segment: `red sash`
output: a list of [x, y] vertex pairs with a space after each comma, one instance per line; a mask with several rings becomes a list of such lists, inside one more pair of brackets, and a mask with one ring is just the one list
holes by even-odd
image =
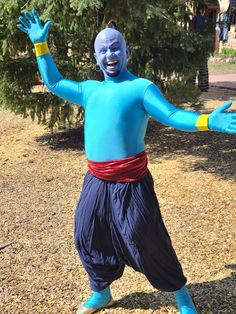
[[88, 167], [91, 174], [96, 177], [103, 180], [121, 182], [133, 182], [138, 180], [142, 178], [146, 175], [148, 171], [147, 166], [147, 156], [145, 151], [134, 156], [117, 160], [102, 162], [88, 161]]

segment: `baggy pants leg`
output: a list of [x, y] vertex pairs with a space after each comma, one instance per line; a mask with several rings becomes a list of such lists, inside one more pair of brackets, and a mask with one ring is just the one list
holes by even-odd
[[94, 177], [88, 172], [85, 177], [84, 183], [80, 199], [76, 208], [75, 215], [75, 245], [76, 247], [84, 267], [88, 274], [92, 291], [100, 291], [106, 288], [115, 280], [122, 276], [125, 265], [121, 258], [117, 254], [112, 239], [110, 227], [110, 219], [109, 192], [103, 181]]
[[159, 290], [168, 291], [175, 291], [181, 288], [186, 282], [182, 269], [174, 250], [169, 236], [162, 219], [153, 186], [153, 181], [150, 173], [139, 181], [128, 183], [107, 182], [96, 178], [88, 173], [85, 178], [82, 194], [76, 210], [75, 221], [75, 243], [81, 259], [85, 268], [88, 273], [92, 290], [98, 291], [104, 289], [115, 280], [122, 276], [125, 265], [129, 265], [134, 269], [144, 274], [152, 285]]

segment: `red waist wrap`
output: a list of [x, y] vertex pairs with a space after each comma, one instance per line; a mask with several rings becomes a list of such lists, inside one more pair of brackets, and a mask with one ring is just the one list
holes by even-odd
[[108, 161], [102, 162], [88, 161], [88, 167], [91, 174], [97, 178], [109, 181], [124, 182], [133, 182], [138, 180], [142, 178], [146, 175], [148, 171], [147, 166], [147, 156], [145, 151], [134, 156], [117, 160]]

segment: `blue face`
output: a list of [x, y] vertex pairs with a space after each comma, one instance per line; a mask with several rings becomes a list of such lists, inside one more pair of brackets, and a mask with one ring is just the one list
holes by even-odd
[[94, 55], [98, 64], [100, 68], [103, 72], [105, 76], [110, 76], [112, 77], [117, 76], [126, 70], [127, 58], [128, 57], [127, 48], [125, 41], [121, 33], [114, 29], [110, 28], [106, 28], [99, 33], [96, 38], [94, 46], [95, 50], [95, 54]]

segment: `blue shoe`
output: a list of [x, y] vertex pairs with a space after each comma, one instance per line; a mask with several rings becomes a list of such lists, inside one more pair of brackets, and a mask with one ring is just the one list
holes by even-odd
[[95, 308], [87, 307], [83, 304], [77, 309], [76, 314], [89, 314], [94, 313], [102, 309], [110, 307], [114, 304], [114, 299], [113, 301], [112, 297], [108, 304], [102, 306], [98, 308]]
[[180, 314], [197, 314], [197, 311], [194, 305], [194, 309], [193, 307], [186, 306], [182, 306], [180, 310]]
[[103, 290], [99, 291], [93, 291], [93, 293], [89, 299], [79, 307], [76, 313], [77, 314], [88, 314], [95, 313], [95, 312], [104, 308], [112, 306], [114, 302], [111, 295], [110, 288], [111, 287], [108, 287]]
[[194, 300], [191, 297], [186, 287], [185, 286], [183, 287], [177, 291], [175, 291], [175, 299], [176, 299], [180, 314], [198, 314], [195, 304]]

